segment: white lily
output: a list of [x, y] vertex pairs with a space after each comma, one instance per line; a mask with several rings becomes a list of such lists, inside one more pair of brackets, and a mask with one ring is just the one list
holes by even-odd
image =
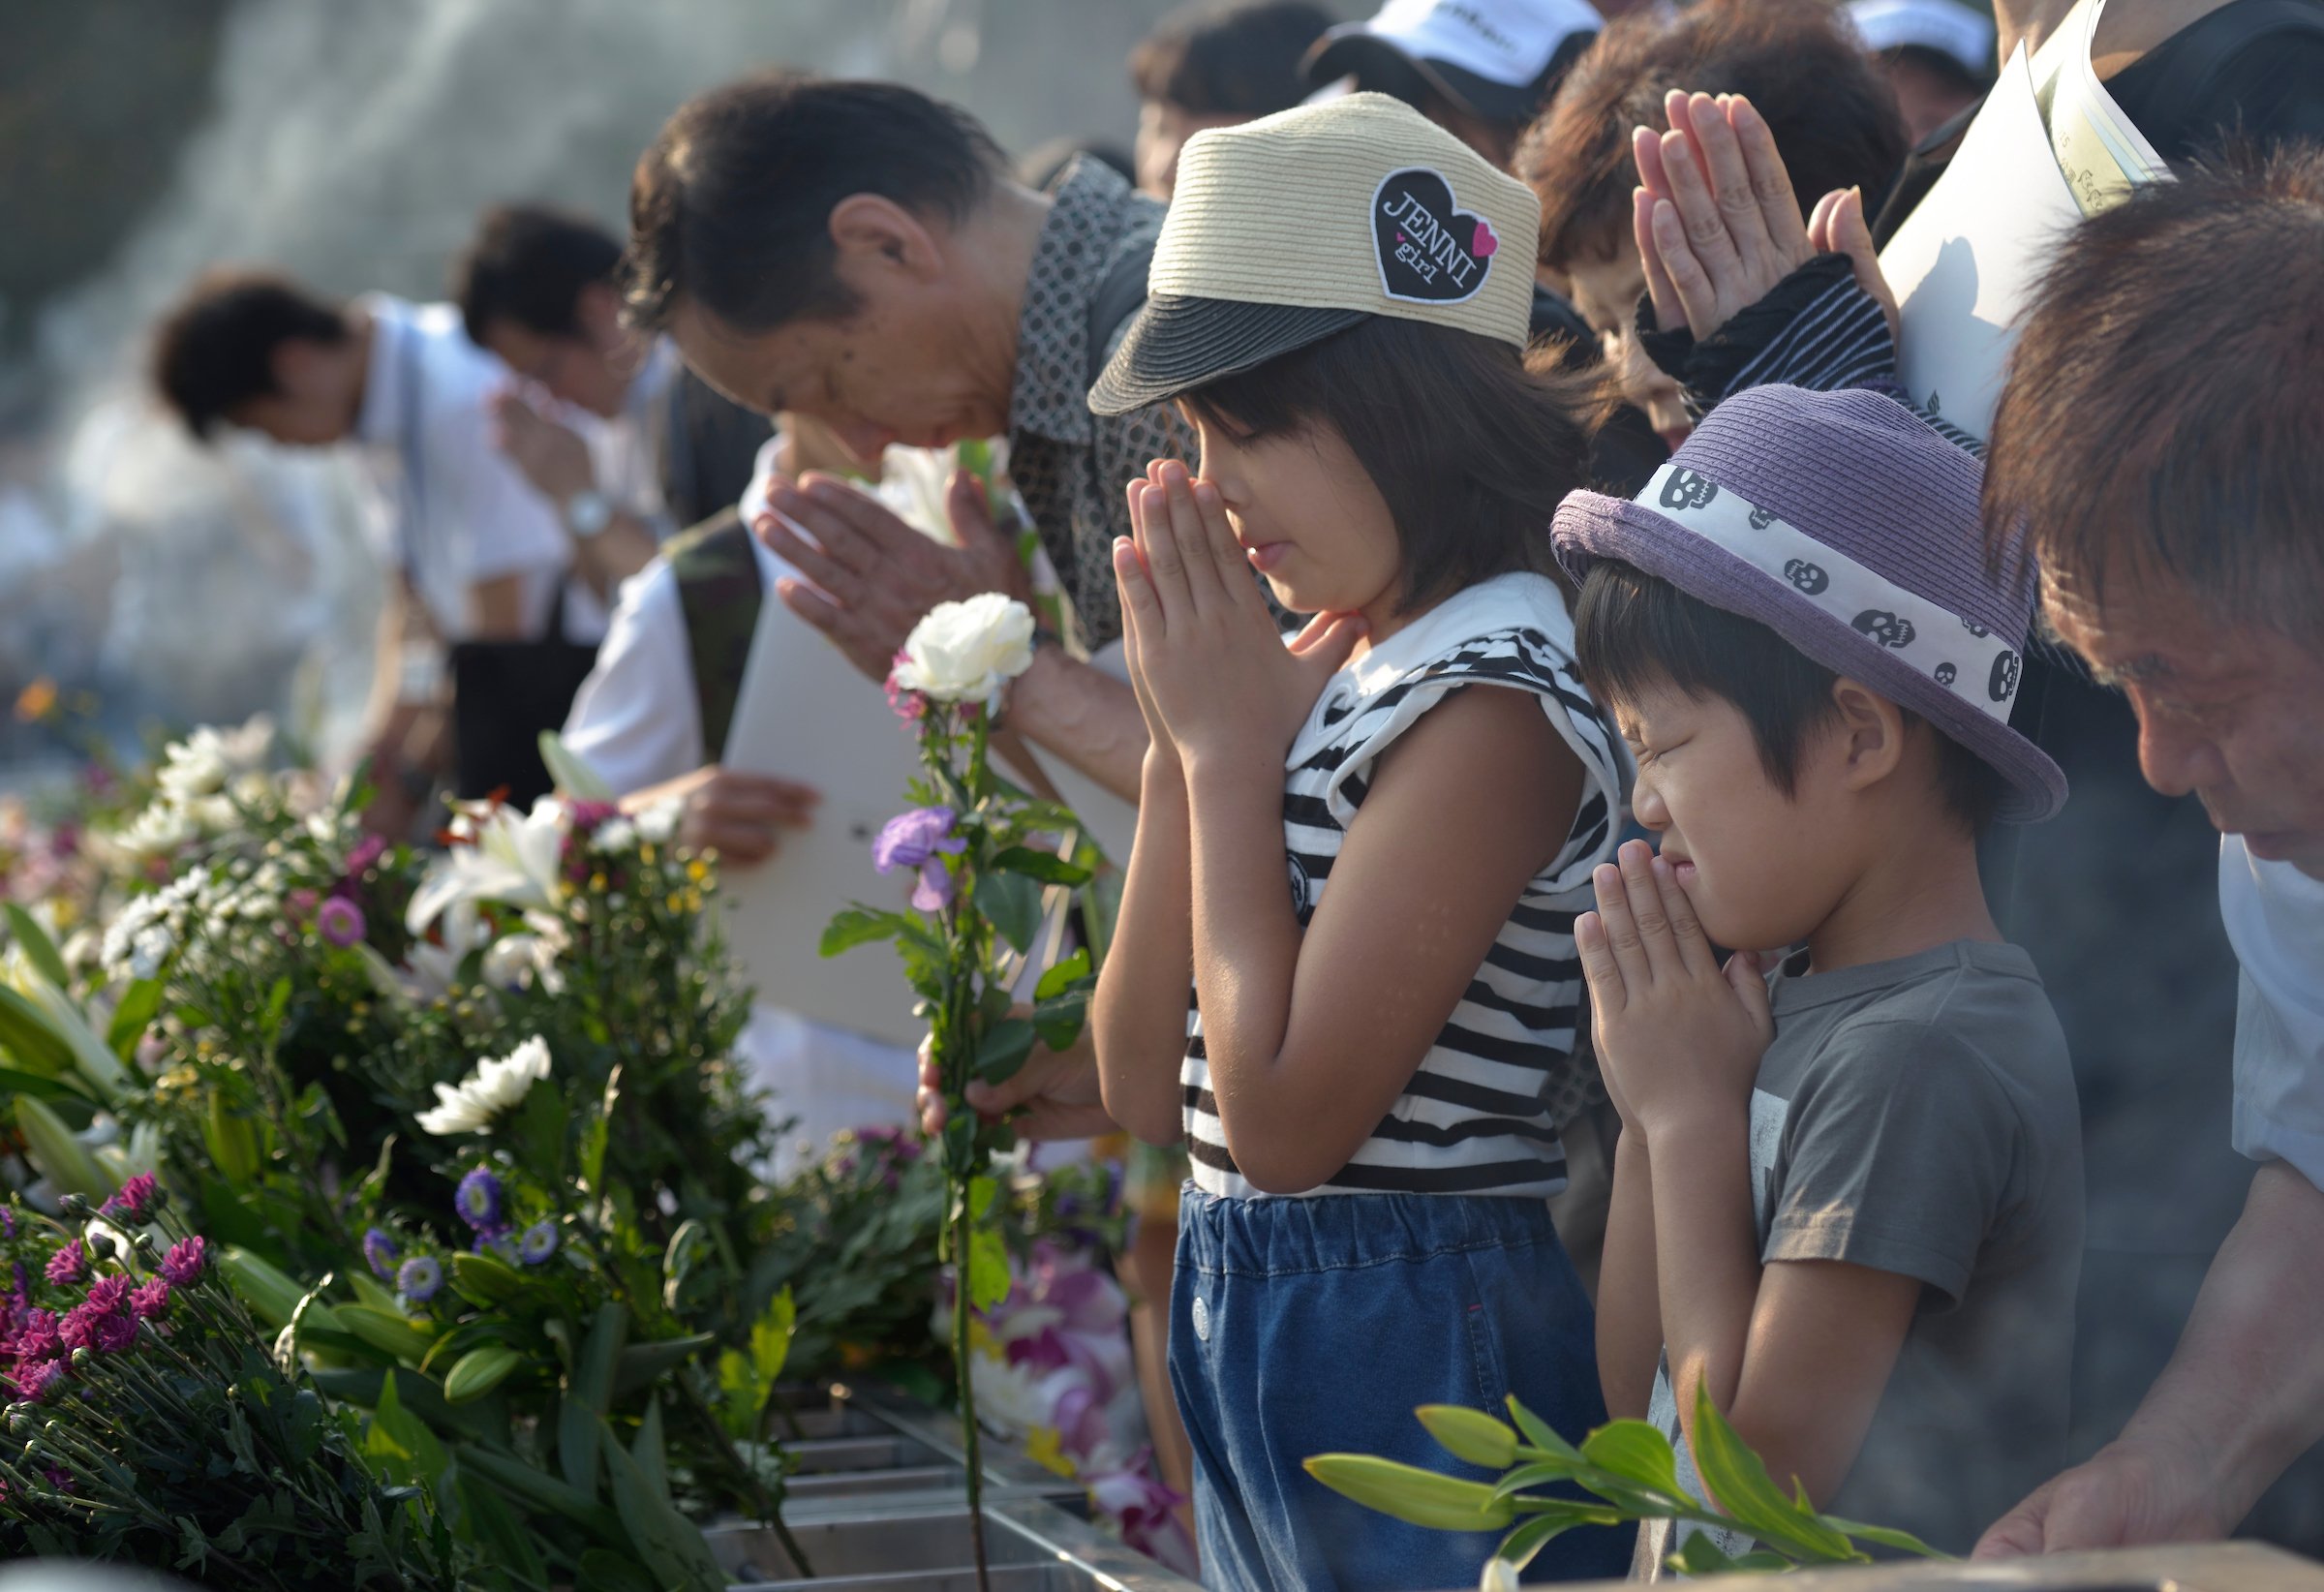
[[520, 1102], [535, 1083], [549, 1078], [553, 1063], [544, 1040], [536, 1034], [505, 1057], [485, 1060], [458, 1086], [436, 1085], [439, 1106], [419, 1114], [416, 1120], [425, 1131], [440, 1136], [484, 1131], [496, 1117]]
[[413, 895], [407, 916], [407, 930], [414, 935], [421, 934], [456, 903], [490, 903], [522, 908], [553, 907], [565, 893], [559, 867], [568, 819], [565, 808], [552, 798], [544, 798], [521, 818], [503, 806], [474, 824], [474, 842], [455, 846], [434, 865]]

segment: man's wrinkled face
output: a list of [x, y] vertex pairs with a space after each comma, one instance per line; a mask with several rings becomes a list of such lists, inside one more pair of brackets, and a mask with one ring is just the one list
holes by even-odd
[[991, 394], [972, 369], [952, 354], [960, 341], [944, 327], [925, 325], [910, 304], [887, 309], [868, 298], [851, 314], [836, 320], [796, 319], [762, 332], [738, 330], [681, 297], [670, 321], [670, 333], [687, 364], [714, 387], [748, 409], [770, 415], [788, 411], [820, 419], [859, 459], [870, 465], [890, 444], [933, 447], [1002, 434], [1008, 427], [1008, 394]]
[[2242, 835], [2254, 856], [2287, 862], [2324, 878], [2324, 635], [2298, 639], [2262, 621], [2222, 616], [2213, 603], [2173, 578], [2122, 571], [2097, 592], [2063, 573], [2044, 572], [2044, 609], [2059, 636], [2090, 663], [2099, 680], [2125, 689], [2140, 724], [2140, 767], [2149, 783], [2165, 795], [2196, 794], [2220, 831]]

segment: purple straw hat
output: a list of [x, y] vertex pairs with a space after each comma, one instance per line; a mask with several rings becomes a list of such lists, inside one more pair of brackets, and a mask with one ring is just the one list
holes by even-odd
[[1708, 603], [1765, 625], [1817, 663], [1862, 682], [1927, 719], [1998, 771], [2008, 784], [1997, 815], [2004, 822], [2035, 822], [2055, 814], [2066, 797], [2065, 778], [2052, 759], [2008, 725], [2036, 598], [2030, 577], [2006, 585], [1988, 573], [1979, 520], [1980, 465], [1896, 402], [1863, 389], [1816, 394], [1787, 385], [1748, 390], [1719, 405], [1634, 501], [1575, 491], [1558, 508], [1551, 531], [1561, 564], [1578, 580], [1596, 556], [1620, 560]]

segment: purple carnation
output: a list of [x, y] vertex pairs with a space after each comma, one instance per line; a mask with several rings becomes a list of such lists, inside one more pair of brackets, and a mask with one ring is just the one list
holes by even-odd
[[170, 1298], [170, 1288], [167, 1278], [155, 1275], [138, 1286], [130, 1294], [129, 1302], [133, 1313], [137, 1319], [158, 1319], [166, 1315]]
[[66, 1313], [58, 1330], [59, 1339], [66, 1349], [75, 1349], [96, 1346], [99, 1324], [107, 1318], [107, 1313], [83, 1301]]
[[0, 1207], [0, 1237], [11, 1239], [15, 1238], [15, 1222], [12, 1211], [4, 1207]]
[[69, 1287], [79, 1282], [87, 1271], [87, 1255], [81, 1240], [75, 1239], [68, 1241], [50, 1256], [43, 1271], [48, 1282], [59, 1287]]
[[966, 848], [966, 839], [953, 833], [959, 815], [947, 806], [913, 809], [886, 822], [872, 843], [874, 865], [882, 873], [902, 869], [917, 869], [921, 876], [910, 900], [914, 908], [926, 912], [939, 911], [951, 904], [957, 886], [941, 859], [944, 855], [961, 853]]
[[389, 848], [385, 838], [376, 835], [366, 835], [352, 849], [348, 857], [345, 873], [349, 879], [358, 878], [380, 861]]
[[389, 1278], [394, 1272], [398, 1257], [398, 1247], [391, 1237], [381, 1229], [375, 1227], [367, 1230], [361, 1241], [362, 1253], [375, 1275], [382, 1279]]
[[128, 1299], [132, 1285], [128, 1276], [116, 1272], [99, 1278], [91, 1283], [86, 1296], [86, 1303], [103, 1313], [120, 1309]]
[[102, 1213], [119, 1216], [130, 1224], [142, 1226], [151, 1221], [162, 1201], [157, 1181], [153, 1174], [141, 1173], [127, 1179], [116, 1193], [101, 1207]]
[[398, 1271], [396, 1280], [400, 1292], [413, 1303], [425, 1303], [436, 1296], [443, 1284], [443, 1267], [433, 1256], [421, 1255], [405, 1261]]
[[463, 1219], [481, 1234], [499, 1229], [503, 1224], [504, 1188], [500, 1179], [486, 1168], [477, 1168], [465, 1176], [458, 1184], [455, 1196], [455, 1208]]
[[363, 938], [367, 926], [363, 911], [352, 901], [335, 896], [323, 902], [318, 911], [316, 921], [319, 934], [327, 944], [340, 948], [352, 947]]
[[161, 1269], [162, 1275], [174, 1287], [184, 1288], [191, 1285], [202, 1275], [207, 1262], [206, 1240], [199, 1235], [182, 1240], [172, 1246], [165, 1256]]
[[138, 1332], [138, 1317], [125, 1311], [102, 1316], [97, 1323], [96, 1335], [96, 1347], [103, 1352], [116, 1354], [125, 1352], [135, 1345]]
[[25, 1362], [36, 1362], [56, 1356], [63, 1348], [58, 1332], [59, 1318], [52, 1310], [35, 1308], [29, 1312], [8, 1346], [8, 1352]]

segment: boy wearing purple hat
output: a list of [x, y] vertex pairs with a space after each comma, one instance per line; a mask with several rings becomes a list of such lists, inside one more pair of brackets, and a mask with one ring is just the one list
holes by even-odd
[[[1784, 1485], [1795, 1477], [1824, 1511], [1905, 1530], [1957, 1552], [2063, 1454], [2083, 1209], [2078, 1116], [2063, 1034], [2030, 958], [1997, 933], [1976, 873], [1975, 835], [1986, 822], [2040, 820], [2064, 802], [2064, 776], [2007, 724], [2034, 593], [1987, 574], [1978, 530], [1979, 466], [1887, 398], [1768, 386], [1723, 403], [1634, 502], [1574, 493], [1554, 520], [1559, 558], [1582, 584], [1576, 618], [1579, 671], [1614, 716], [1639, 765], [1633, 811], [1661, 843], [1632, 842], [1594, 878], [1599, 907], [1575, 925], [1604, 1073], [1623, 1122], [1599, 1302], [1599, 1360], [1609, 1410], [1681, 1430], [1704, 1388]], [[1641, 1532], [1638, 1569], [1653, 1576], [1681, 1542], [1666, 1523]], [[1740, 947], [1720, 968], [1712, 945]]]

